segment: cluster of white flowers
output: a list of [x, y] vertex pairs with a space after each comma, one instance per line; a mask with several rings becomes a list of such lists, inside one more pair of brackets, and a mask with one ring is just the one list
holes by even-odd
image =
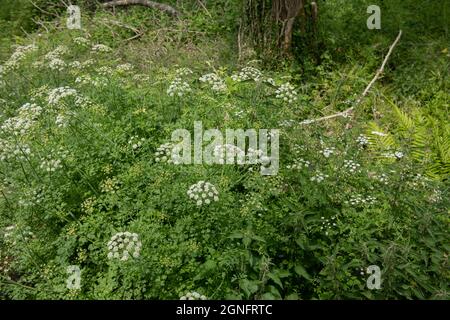
[[322, 216], [321, 219], [322, 225], [320, 228], [320, 230], [325, 230], [325, 235], [328, 235], [330, 230], [332, 230], [333, 227], [336, 227], [335, 218], [335, 216], [331, 217], [331, 220], [326, 218]]
[[140, 82], [148, 82], [150, 79], [151, 78], [147, 75], [141, 74], [135, 74], [132, 79], [135, 81]]
[[198, 206], [200, 206], [204, 204], [208, 205], [213, 201], [219, 201], [219, 196], [218, 198], [219, 193], [214, 185], [208, 182], [203, 181], [199, 181], [199, 182], [191, 186], [187, 192], [187, 194], [191, 200], [195, 201]]
[[162, 162], [173, 163], [172, 154], [173, 144], [171, 143], [164, 143], [158, 147], [154, 155], [155, 155], [155, 162]]
[[75, 69], [82, 69], [83, 67], [82, 63], [78, 61], [73, 61], [68, 64], [70, 68]]
[[62, 167], [62, 160], [66, 158], [68, 154], [66, 150], [65, 152], [62, 148], [58, 150], [54, 150], [52, 149], [49, 153], [50, 155], [43, 158], [41, 160], [40, 168], [45, 171], [48, 172], [54, 172]]
[[145, 138], [140, 138], [137, 136], [133, 136], [129, 139], [128, 143], [134, 151], [135, 150], [139, 149], [142, 146], [145, 141]]
[[386, 158], [394, 158], [398, 160], [402, 159], [404, 157], [404, 153], [400, 151], [396, 151], [392, 153], [393, 152], [390, 152], [381, 154]]
[[70, 96], [78, 97], [77, 91], [76, 90], [66, 86], [64, 87], [60, 87], [53, 89], [49, 92], [47, 100], [50, 105], [57, 105], [60, 101], [60, 100]]
[[42, 112], [43, 111], [42, 107], [41, 107], [34, 103], [26, 103], [18, 109], [19, 116], [25, 118], [36, 120]]
[[356, 140], [356, 141], [360, 147], [364, 147], [368, 145], [369, 145], [369, 141], [367, 137], [365, 135], [361, 134], [360, 134]]
[[81, 206], [83, 211], [84, 212], [88, 214], [92, 214], [94, 211], [96, 202], [96, 198], [95, 197], [91, 197], [84, 200]]
[[16, 70], [19, 66], [20, 62], [30, 53], [37, 50], [39, 48], [38, 47], [32, 44], [30, 45], [22, 46], [18, 46], [15, 51], [8, 60], [4, 63], [3, 67], [5, 72], [8, 71]]
[[101, 67], [96, 69], [96, 72], [103, 76], [111, 76], [114, 72], [112, 68], [108, 66], [103, 66]]
[[93, 78], [89, 75], [87, 74], [83, 74], [85, 75], [81, 75], [75, 79], [75, 83], [77, 83], [81, 85], [87, 85], [97, 87], [104, 87], [108, 85], [108, 82], [106, 78], [101, 77], [97, 77]]
[[100, 187], [102, 192], [107, 193], [112, 193], [112, 194], [116, 193], [119, 189], [119, 187], [120, 183], [118, 179], [114, 177], [115, 178], [109, 178], [101, 182], [101, 186]]
[[443, 199], [442, 195], [443, 195], [441, 190], [437, 189], [433, 189], [433, 191], [431, 195], [429, 196], [428, 200], [433, 203], [438, 203], [442, 201]]
[[320, 183], [326, 179], [324, 178], [328, 178], [330, 176], [325, 174], [324, 174], [319, 171], [318, 170], [314, 176], [310, 178], [310, 181], [316, 182]]
[[94, 53], [107, 53], [112, 51], [113, 50], [109, 47], [103, 44], [94, 44], [91, 50]]
[[116, 72], [121, 73], [125, 73], [133, 70], [133, 65], [132, 65], [129, 63], [124, 63], [126, 64], [121, 64], [116, 67]]
[[16, 136], [23, 135], [27, 134], [29, 130], [32, 126], [34, 122], [30, 119], [19, 117], [13, 117], [8, 119], [2, 124], [1, 128], [4, 132], [15, 135]]
[[130, 257], [137, 258], [139, 257], [142, 244], [139, 240], [138, 234], [127, 232], [120, 232], [112, 236], [110, 240], [107, 245], [109, 251], [108, 255], [108, 259], [119, 259], [122, 261], [127, 261]]
[[89, 46], [90, 46], [90, 41], [87, 39], [83, 37], [75, 37], [73, 40], [75, 44], [86, 47]]
[[51, 60], [56, 58], [60, 58], [63, 55], [68, 53], [69, 51], [69, 50], [66, 46], [62, 45], [60, 45], [53, 50], [49, 52], [45, 55], [45, 60]]
[[332, 155], [334, 154], [336, 149], [333, 147], [329, 147], [328, 149], [328, 147], [324, 149], [320, 152], [322, 153], [324, 157], [328, 158]]
[[223, 164], [231, 164], [235, 163], [236, 160], [241, 162], [239, 163], [242, 164], [245, 162], [245, 153], [243, 150], [236, 146], [231, 144], [223, 144], [221, 145], [217, 145], [214, 147], [213, 154], [218, 163]]
[[40, 168], [48, 172], [53, 172], [62, 167], [62, 164], [60, 159], [43, 159], [41, 163]]
[[180, 297], [180, 300], [207, 300], [206, 296], [202, 295], [201, 296], [198, 292], [192, 291], [194, 292], [189, 292], [185, 294], [186, 295]]
[[176, 78], [179, 78], [193, 74], [193, 71], [189, 68], [184, 67], [176, 70], [175, 73]]
[[350, 160], [344, 160], [344, 168], [348, 170], [351, 173], [356, 173], [360, 171], [360, 164], [355, 162], [356, 161]]
[[247, 151], [246, 156], [246, 164], [254, 165], [248, 168], [249, 171], [253, 171], [257, 169], [261, 166], [266, 167], [271, 164], [271, 158], [265, 154], [262, 150], [258, 149], [249, 148]]
[[30, 157], [31, 155], [31, 151], [30, 147], [26, 144], [13, 142], [8, 142], [10, 141], [0, 139], [0, 160], [3, 161], [12, 159], [16, 159], [23, 160]]
[[58, 71], [62, 71], [66, 68], [66, 63], [64, 61], [61, 56], [65, 54], [69, 51], [67, 47], [65, 46], [60, 45], [55, 49], [54, 50], [47, 53], [44, 58], [48, 63], [48, 67], [52, 70]]
[[231, 76], [231, 78], [235, 81], [240, 82], [249, 80], [253, 80], [257, 82], [262, 80], [263, 75], [261, 71], [255, 68], [251, 67], [244, 67], [240, 72]]
[[85, 60], [85, 61], [81, 63], [83, 68], [86, 68], [91, 66], [95, 64], [95, 61], [92, 59], [89, 59]]
[[18, 202], [19, 206], [27, 207], [31, 206], [35, 204], [37, 205], [41, 204], [44, 200], [44, 196], [45, 194], [43, 189], [42, 188], [38, 188], [31, 191], [25, 191], [22, 197]]
[[286, 84], [282, 84], [275, 92], [277, 98], [289, 103], [294, 103], [297, 99], [297, 91], [296, 91], [294, 86], [289, 83], [284, 83]]
[[9, 118], [2, 124], [1, 129], [5, 132], [16, 136], [23, 135], [27, 134], [29, 130], [33, 125], [39, 116], [42, 112], [42, 108], [34, 103], [27, 103], [18, 109], [18, 116]]
[[23, 228], [19, 228], [18, 229], [16, 225], [10, 225], [4, 229], [4, 238], [5, 242], [11, 245], [16, 245], [17, 241], [17, 240], [26, 242], [35, 237], [34, 233], [30, 231], [30, 227], [27, 226]]
[[178, 96], [180, 97], [187, 93], [191, 91], [191, 87], [190, 86], [187, 82], [182, 80], [182, 79], [177, 77], [172, 81], [167, 90], [167, 94], [172, 97], [173, 96]]
[[345, 201], [346, 204], [350, 204], [352, 206], [366, 205], [370, 205], [375, 204], [377, 198], [370, 196], [365, 197], [360, 194], [355, 194], [357, 195], [352, 196], [349, 201]]
[[310, 161], [306, 160], [302, 159], [304, 158], [298, 158], [300, 159], [295, 159], [293, 162], [293, 164], [289, 165], [286, 166], [287, 169], [294, 169], [299, 170], [303, 168], [309, 168], [311, 164]]
[[51, 70], [56, 71], [62, 71], [65, 69], [66, 65], [66, 64], [62, 59], [56, 58], [51, 60], [50, 60], [48, 65]]
[[387, 175], [383, 173], [382, 174], [373, 176], [373, 178], [377, 180], [381, 183], [387, 185], [389, 184], [389, 179]]
[[223, 79], [216, 74], [214, 73], [208, 73], [210, 74], [206, 74], [199, 78], [199, 81], [207, 83], [212, 86], [212, 90], [215, 91], [226, 91], [227, 88], [225, 83]]
[[70, 111], [66, 111], [66, 112], [61, 113], [56, 116], [55, 123], [59, 128], [66, 128], [68, 125], [70, 121], [70, 118], [75, 115], [75, 113]]

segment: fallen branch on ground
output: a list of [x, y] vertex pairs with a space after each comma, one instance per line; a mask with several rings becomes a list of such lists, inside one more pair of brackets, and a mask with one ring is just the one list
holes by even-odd
[[373, 85], [383, 72], [386, 64], [394, 48], [397, 44], [401, 37], [402, 33], [400, 29], [398, 36], [392, 44], [381, 66], [376, 73], [374, 77], [357, 100], [353, 106], [341, 112], [327, 116], [319, 118], [306, 120], [303, 121], [299, 124], [309, 124], [313, 123], [327, 120], [339, 117], [348, 117], [354, 111], [355, 107], [359, 105], [362, 101], [365, 96], [366, 96]]
[[115, 0], [117, 1], [112, 1], [101, 4], [104, 8], [108, 8], [117, 6], [136, 5], [140, 5], [160, 10], [170, 15], [174, 16], [178, 16], [181, 14], [176, 9], [169, 5], [152, 1], [146, 0]]

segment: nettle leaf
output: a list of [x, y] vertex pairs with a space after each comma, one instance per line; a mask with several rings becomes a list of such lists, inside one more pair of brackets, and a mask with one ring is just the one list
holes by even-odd
[[310, 281], [312, 281], [312, 279], [311, 277], [305, 269], [300, 265], [296, 265], [294, 268], [295, 272], [302, 277]]

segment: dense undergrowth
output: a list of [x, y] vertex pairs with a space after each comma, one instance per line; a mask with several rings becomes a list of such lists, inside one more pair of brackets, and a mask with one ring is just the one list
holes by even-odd
[[[444, 20], [411, 6], [412, 1], [394, 2], [386, 9], [399, 14], [394, 21], [384, 14], [386, 29], [371, 32], [365, 29], [365, 1], [325, 4], [321, 24], [321, 64], [317, 66], [307, 52], [298, 46], [297, 61], [281, 66], [263, 66], [251, 50], [238, 62], [235, 39], [237, 11], [226, 0], [206, 10], [187, 7], [185, 17], [177, 21], [146, 8], [90, 12], [81, 30], [66, 30], [63, 17], [46, 23], [46, 28], [9, 40], [21, 46], [3, 46], [0, 82], [0, 297], [6, 299], [176, 299], [193, 290], [211, 299], [449, 299], [449, 239], [448, 180], [450, 155], [448, 35]], [[206, 129], [280, 128], [280, 168], [276, 176], [262, 176], [255, 165], [175, 165], [164, 158], [173, 130], [184, 128], [192, 132], [196, 120]], [[305, 125], [300, 122], [344, 110], [354, 103], [374, 74], [400, 26], [405, 34], [384, 73], [352, 117]], [[381, 290], [368, 290], [366, 267], [377, 264], [382, 272]], [[81, 289], [69, 290], [66, 286], [68, 265], [78, 265], [81, 270]], [[201, 180], [213, 185], [200, 203], [187, 191]], [[430, 26], [427, 32], [407, 21], [411, 13]], [[292, 97], [286, 101], [278, 94], [281, 86]], [[428, 9], [446, 13], [440, 6], [424, 5]], [[146, 31], [136, 39], [134, 28]], [[230, 14], [222, 17], [229, 5]]]

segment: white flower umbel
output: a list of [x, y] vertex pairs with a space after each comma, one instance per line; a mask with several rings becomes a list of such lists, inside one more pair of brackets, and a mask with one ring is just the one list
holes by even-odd
[[382, 174], [373, 176], [373, 178], [377, 180], [381, 183], [385, 185], [388, 185], [389, 183], [389, 179], [388, 175], [384, 174], [383, 172]]
[[13, 142], [8, 142], [10, 141], [0, 139], [0, 160], [2, 161], [9, 160], [13, 159], [24, 160], [32, 156], [30, 147], [26, 144]]
[[90, 41], [87, 39], [83, 37], [75, 37], [73, 40], [74, 43], [78, 45], [83, 47], [87, 47], [90, 46]]
[[132, 150], [136, 150], [135, 151], [142, 147], [143, 143], [145, 142], [145, 138], [140, 138], [137, 136], [133, 136], [129, 139], [128, 144], [131, 146]]
[[100, 75], [108, 77], [112, 75], [113, 73], [113, 69], [111, 67], [107, 66], [103, 66], [95, 70], [100, 74]]
[[91, 52], [96, 53], [107, 53], [112, 51], [113, 50], [109, 47], [103, 44], [96, 44], [92, 46]]
[[54, 50], [49, 52], [44, 56], [45, 60], [50, 61], [54, 59], [61, 59], [61, 56], [69, 52], [69, 50], [66, 46], [62, 45], [61, 45], [54, 49]]
[[50, 60], [48, 64], [48, 66], [51, 70], [56, 71], [62, 71], [66, 68], [66, 64], [62, 59], [58, 58], [53, 58], [55, 59]]
[[189, 292], [184, 295], [180, 297], [180, 300], [207, 300], [207, 297], [198, 293], [199, 292], [192, 291], [194, 292]]
[[191, 75], [194, 72], [189, 68], [184, 67], [176, 70], [175, 73], [176, 77], [178, 78]]
[[328, 236], [330, 231], [331, 231], [337, 226], [335, 220], [335, 216], [331, 217], [331, 219], [326, 219], [326, 218], [322, 216], [321, 219], [322, 225], [320, 228], [320, 230], [324, 231], [326, 236]]
[[310, 182], [311, 181], [319, 183], [323, 182], [325, 179], [329, 177], [329, 175], [324, 174], [319, 171], [318, 170], [314, 176], [310, 178]]
[[106, 78], [101, 77], [97, 77], [93, 78], [89, 75], [87, 74], [85, 74], [80, 76], [75, 79], [75, 83], [82, 85], [87, 85], [97, 87], [104, 87], [108, 85], [108, 82]]
[[41, 159], [41, 161], [40, 168], [45, 171], [48, 172], [54, 172], [62, 167], [62, 160], [66, 158], [68, 154], [66, 151], [61, 148], [60, 150], [56, 150], [56, 151], [52, 149], [49, 153], [49, 155]]
[[355, 162], [356, 161], [350, 160], [344, 160], [344, 168], [348, 170], [351, 173], [356, 173], [360, 171], [360, 164]]
[[108, 259], [117, 259], [121, 261], [126, 261], [132, 258], [139, 258], [142, 244], [139, 240], [139, 236], [135, 233], [131, 233], [127, 231], [128, 232], [120, 232], [112, 236], [110, 240], [107, 244], [109, 253], [108, 254]]
[[356, 140], [356, 141], [360, 147], [367, 147], [365, 146], [369, 145], [369, 141], [367, 137], [365, 136], [366, 135], [360, 134]]
[[0, 128], [5, 132], [15, 136], [19, 136], [28, 134], [31, 127], [32, 127], [34, 123], [35, 122], [31, 119], [18, 116], [17, 117], [13, 117], [6, 120], [5, 121]]
[[121, 64], [116, 67], [116, 72], [120, 73], [124, 73], [129, 72], [133, 70], [133, 65], [132, 65], [129, 63], [124, 63], [126, 64]]
[[258, 82], [262, 80], [263, 75], [261, 71], [255, 68], [251, 67], [245, 67], [238, 73], [231, 76], [231, 77], [234, 81], [239, 82], [250, 80], [254, 80], [254, 81]]
[[24, 118], [28, 118], [34, 120], [36, 120], [42, 112], [43, 111], [42, 107], [41, 107], [34, 103], [27, 103], [18, 109], [19, 116]]
[[360, 194], [357, 194], [353, 196], [347, 201], [345, 201], [345, 203], [355, 207], [363, 206], [367, 206], [372, 205], [376, 203], [376, 198], [371, 196], [367, 196], [365, 197]]
[[192, 90], [190, 86], [187, 82], [182, 80], [181, 78], [177, 77], [170, 83], [169, 87], [166, 92], [170, 97], [177, 96], [181, 97]]
[[51, 90], [48, 95], [48, 103], [51, 105], [56, 105], [63, 99], [67, 97], [72, 96], [77, 97], [77, 92], [76, 90], [66, 86], [67, 87], [59, 87]]
[[310, 161], [306, 160], [302, 159], [304, 158], [300, 158], [298, 159], [294, 159], [293, 163], [291, 165], [287, 165], [286, 168], [289, 169], [296, 170], [300, 170], [304, 168], [309, 168], [311, 164]]
[[322, 153], [324, 157], [328, 158], [335, 153], [335, 148], [333, 147], [329, 147], [331, 148], [326, 148], [321, 151], [321, 153]]
[[226, 91], [227, 88], [225, 83], [221, 77], [214, 73], [208, 73], [210, 74], [206, 74], [199, 78], [199, 81], [206, 83], [208, 83], [213, 91]]
[[285, 83], [280, 86], [275, 92], [276, 96], [276, 98], [283, 100], [284, 102], [291, 103], [295, 102], [297, 99], [297, 91], [296, 91], [294, 86], [289, 83]]
[[199, 181], [199, 182], [191, 186], [187, 192], [187, 194], [191, 200], [195, 202], [199, 206], [208, 205], [214, 201], [219, 201], [219, 196], [218, 198], [219, 193], [214, 185], [208, 182], [203, 181]]
[[18, 68], [22, 60], [24, 60], [28, 54], [38, 49], [37, 46], [33, 45], [19, 46], [17, 47], [15, 51], [8, 60], [4, 63], [3, 68], [4, 68], [4, 72], [15, 70]]
[[165, 143], [158, 147], [157, 150], [154, 155], [155, 155], [155, 162], [160, 162], [165, 163], [165, 162], [169, 163], [173, 163], [172, 154], [173, 144], [169, 143]]
[[245, 160], [245, 152], [241, 149], [238, 147], [231, 144], [224, 144], [222, 145], [217, 145], [214, 147], [213, 154], [219, 164], [232, 164], [236, 162], [238, 160], [242, 162], [239, 164], [244, 164]]

